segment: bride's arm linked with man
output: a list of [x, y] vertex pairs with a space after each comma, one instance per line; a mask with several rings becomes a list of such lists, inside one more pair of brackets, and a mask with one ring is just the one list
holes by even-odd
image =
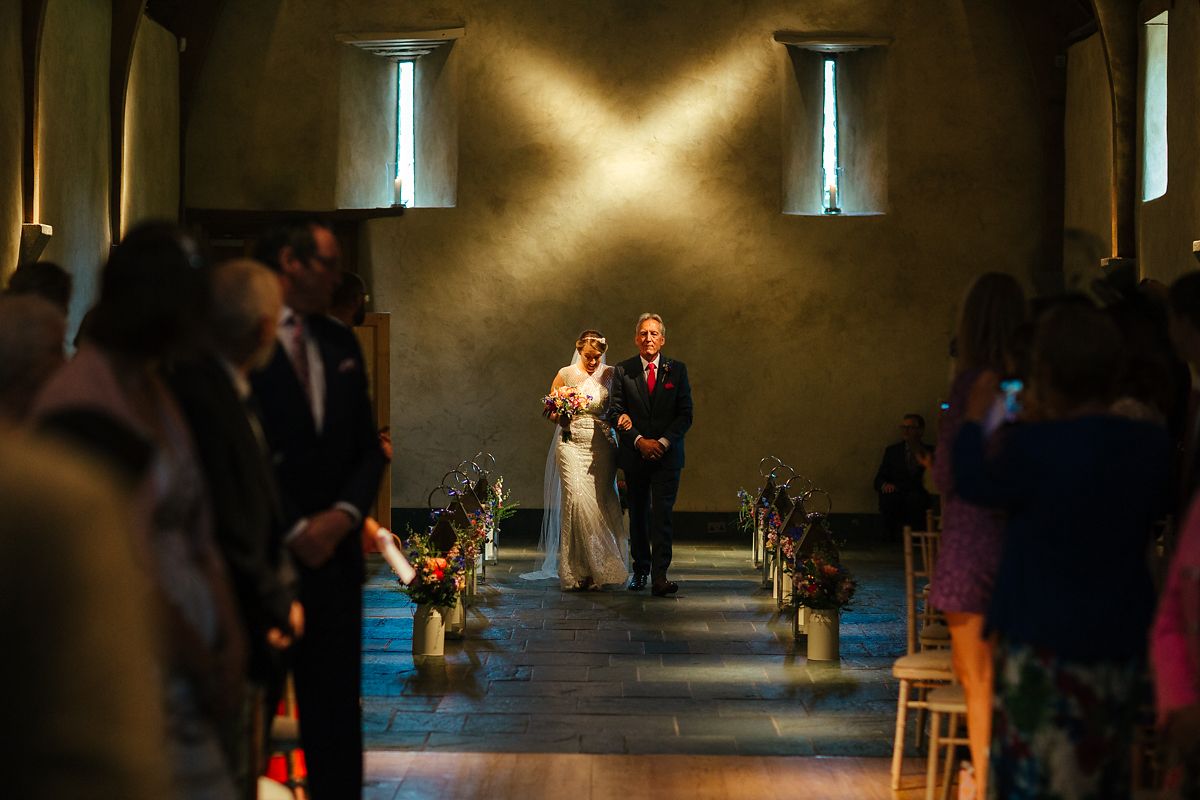
[[662, 353], [666, 340], [666, 326], [659, 314], [645, 313], [638, 318], [635, 337], [639, 354], [616, 365], [609, 416], [618, 429], [619, 445], [618, 464], [624, 471], [628, 491], [630, 518], [630, 544], [633, 572], [629, 590], [642, 591], [649, 580], [652, 594], [660, 597], [677, 593], [678, 585], [666, 576], [672, 560], [672, 514], [685, 461], [685, 436], [693, 421], [693, 405], [686, 364], [668, 358]]

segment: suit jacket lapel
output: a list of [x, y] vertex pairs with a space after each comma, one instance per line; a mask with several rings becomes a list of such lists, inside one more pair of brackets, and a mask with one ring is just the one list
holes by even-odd
[[646, 381], [645, 372], [640, 357], [636, 357], [631, 360], [634, 379], [642, 401], [648, 413], [651, 407], [651, 402]]
[[268, 366], [267, 371], [274, 370], [287, 377], [286, 402], [295, 406], [300, 418], [306, 421], [309, 432], [316, 436], [316, 429], [311, 407], [305, 394], [303, 386], [289, 356], [285, 351], [282, 343], [277, 342], [272, 364]]

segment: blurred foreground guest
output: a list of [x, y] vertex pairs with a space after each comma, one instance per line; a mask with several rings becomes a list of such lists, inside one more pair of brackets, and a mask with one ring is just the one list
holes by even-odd
[[252, 377], [254, 392], [261, 405], [263, 426], [277, 471], [288, 531], [286, 541], [300, 568], [300, 599], [306, 613], [305, 635], [296, 648], [294, 667], [301, 732], [311, 793], [315, 800], [358, 797], [362, 791], [361, 656], [362, 590], [365, 572], [360, 529], [377, 492], [384, 465], [367, 388], [365, 365], [355, 333], [326, 316], [338, 277], [339, 248], [331, 229], [323, 224], [311, 223], [271, 231], [260, 241], [256, 255], [276, 272], [285, 301], [275, 350], [267, 367]]
[[357, 273], [343, 270], [340, 274], [340, 281], [333, 293], [328, 316], [348, 327], [353, 327], [362, 325], [365, 319], [368, 296], [365, 283]]
[[956, 488], [964, 499], [1008, 512], [1003, 556], [988, 617], [988, 630], [996, 634], [996, 702], [990, 773], [995, 796], [1006, 798], [1054, 797], [1130, 798], [1131, 749], [1144, 675], [1147, 630], [1153, 613], [1154, 592], [1145, 557], [1153, 524], [1166, 509], [1170, 442], [1162, 426], [1109, 414], [1121, 361], [1122, 338], [1113, 322], [1093, 307], [1072, 303], [1049, 309], [1038, 321], [1034, 343], [1031, 387], [1037, 399], [1040, 420], [1011, 428], [999, 453], [988, 461], [981, 424], [996, 395], [997, 375], [985, 372], [972, 390], [964, 424], [954, 446]]
[[94, 452], [110, 456], [136, 476], [136, 444], [141, 443], [144, 466], [131, 506], [130, 544], [156, 593], [153, 604], [164, 645], [160, 665], [166, 722], [165, 750], [174, 796], [182, 798], [221, 798], [234, 796], [230, 770], [217, 733], [236, 712], [245, 649], [234, 604], [212, 536], [210, 513], [189, 433], [176, 404], [159, 376], [160, 363], [194, 342], [208, 295], [194, 244], [171, 224], [153, 223], [137, 227], [116, 247], [101, 275], [100, 297], [88, 342], [44, 387], [33, 408], [45, 427], [60, 431]]
[[1177, 438], [1182, 434], [1189, 392], [1190, 376], [1186, 365], [1176, 354], [1169, 335], [1167, 304], [1161, 296], [1147, 288], [1133, 291], [1105, 309], [1122, 334], [1123, 355], [1113, 409], [1115, 413], [1162, 424]]
[[0, 430], [0, 636], [6, 651], [0, 662], [0, 685], [4, 686], [3, 715], [14, 735], [0, 752], [5, 796], [33, 800], [129, 798], [133, 800], [156, 800], [167, 796], [167, 770], [162, 758], [162, 703], [157, 677], [149, 589], [129, 540], [128, 497], [102, 475], [98, 465], [86, 462], [47, 442]]
[[[1178, 356], [1188, 363], [1194, 374], [1200, 370], [1200, 272], [1189, 272], [1175, 281], [1168, 290], [1168, 317], [1170, 337]], [[1192, 385], [1189, 397], [1188, 410], [1181, 438], [1181, 462], [1177, 508], [1181, 517], [1189, 506], [1200, 479], [1200, 430], [1200, 395]]]
[[68, 313], [73, 281], [71, 275], [58, 265], [51, 262], [36, 262], [19, 267], [10, 278], [6, 293], [15, 296], [25, 296], [32, 295], [42, 298], [56, 306], [64, 316]]
[[[989, 605], [1003, 545], [1003, 518], [994, 510], [982, 507], [962, 495], [955, 481], [953, 444], [964, 419], [967, 397], [974, 382], [984, 371], [1003, 371], [1009, 343], [1026, 318], [1026, 305], [1023, 291], [1015, 278], [1005, 273], [985, 273], [972, 282], [964, 295], [957, 327], [955, 375], [949, 394], [949, 407], [941, 417], [933, 475], [942, 497], [942, 528], [940, 549], [931, 584], [930, 604], [945, 614], [951, 638], [953, 669], [964, 690], [974, 785], [980, 797], [985, 796], [988, 776], [988, 748], [991, 735], [993, 684], [993, 661], [990, 643], [983, 634], [985, 615]], [[972, 779], [969, 770], [963, 783], [969, 785]]]
[[34, 296], [0, 296], [0, 421], [18, 425], [27, 415], [37, 392], [54, 371], [64, 362], [63, 345], [65, 334], [65, 318], [58, 308], [44, 299]]
[[1160, 599], [1151, 637], [1151, 658], [1155, 679], [1158, 719], [1162, 734], [1167, 771], [1164, 798], [1200, 798], [1200, 501], [1192, 504], [1171, 562], [1166, 584]]
[[879, 495], [879, 508], [884, 521], [885, 536], [890, 541], [900, 541], [903, 526], [909, 526], [915, 530], [925, 530], [926, 512], [930, 507], [931, 498], [924, 485], [925, 468], [923, 462], [934, 448], [923, 441], [925, 422], [921, 415], [913, 413], [904, 415], [900, 427], [902, 441], [888, 446], [885, 450], [873, 482], [875, 490]]
[[235, 589], [244, 629], [248, 635], [250, 660], [245, 725], [239, 726], [229, 744], [245, 794], [253, 797], [253, 787], [265, 761], [263, 728], [271, 698], [278, 698], [286, 669], [282, 654], [303, 631], [303, 613], [296, 598], [295, 573], [283, 544], [282, 510], [260, 422], [251, 395], [249, 372], [265, 365], [273, 351], [282, 298], [277, 279], [266, 267], [250, 259], [239, 259], [216, 266], [211, 277], [212, 308], [209, 329], [210, 353], [174, 364], [167, 377], [193, 433], [212, 501], [216, 539]]

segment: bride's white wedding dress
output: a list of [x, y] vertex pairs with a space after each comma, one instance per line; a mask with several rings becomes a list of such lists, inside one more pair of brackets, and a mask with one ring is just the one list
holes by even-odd
[[[565, 385], [575, 387], [592, 398], [585, 411], [570, 421], [570, 438], [564, 441], [557, 426], [551, 460], [547, 469], [547, 508], [543, 534], [546, 557], [542, 570], [521, 577], [533, 578], [558, 577], [563, 589], [579, 588], [589, 581], [595, 586], [623, 584], [628, 580], [628, 538], [615, 484], [617, 445], [615, 433], [605, 419], [608, 412], [614, 368], [603, 364], [590, 376], [578, 363], [558, 371]], [[556, 510], [559, 516], [557, 531], [545, 529], [554, 527]], [[557, 487], [550, 474], [552, 469], [558, 473]], [[553, 546], [554, 537], [558, 539], [557, 553]]]

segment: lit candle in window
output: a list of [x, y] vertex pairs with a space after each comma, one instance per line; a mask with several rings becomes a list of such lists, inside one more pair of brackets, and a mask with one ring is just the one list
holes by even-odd
[[398, 175], [394, 180], [394, 194], [393, 205], [402, 205], [403, 200], [402, 187], [402, 178]]

